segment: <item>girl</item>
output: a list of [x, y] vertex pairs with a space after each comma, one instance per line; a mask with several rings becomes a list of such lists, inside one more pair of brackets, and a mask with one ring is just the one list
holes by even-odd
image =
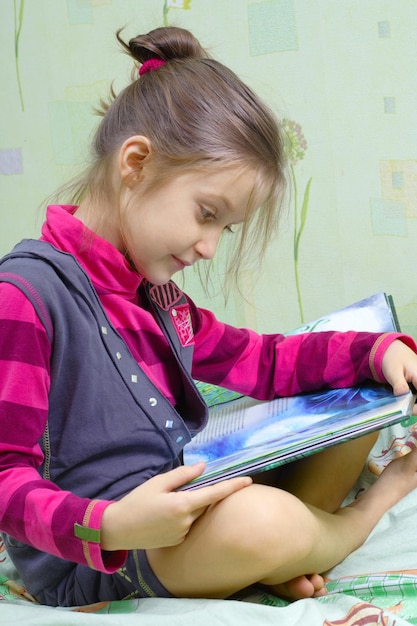
[[220, 323], [210, 311], [197, 308], [170, 279], [175, 272], [214, 255], [219, 239], [240, 224], [234, 266], [238, 264], [248, 237], [265, 247], [285, 185], [281, 133], [268, 108], [228, 69], [209, 57], [189, 32], [176, 28], [161, 28], [123, 44], [141, 70], [107, 109], [94, 139], [94, 161], [72, 190], [73, 205], [50, 205], [40, 241], [24, 241], [0, 264], [0, 349], [2, 368], [0, 398], [0, 524], [11, 555], [28, 590], [42, 603], [66, 606], [130, 597], [161, 596], [200, 596], [224, 598], [256, 582], [266, 585], [273, 591], [291, 599], [323, 595], [325, 590], [321, 574], [362, 544], [383, 513], [417, 485], [417, 451], [394, 462], [361, 498], [343, 509], [339, 506], [360, 472], [374, 437], [349, 443], [296, 464], [278, 476], [276, 486], [253, 484], [251, 478], [238, 478], [194, 491], [176, 491], [203, 471], [203, 465], [181, 466], [181, 449], [205, 424], [207, 410], [193, 383], [193, 377], [263, 399], [326, 387], [351, 386], [367, 379], [389, 382], [397, 395], [406, 392], [409, 383], [417, 384], [416, 346], [410, 337], [396, 334], [324, 333], [296, 336], [260, 335]]

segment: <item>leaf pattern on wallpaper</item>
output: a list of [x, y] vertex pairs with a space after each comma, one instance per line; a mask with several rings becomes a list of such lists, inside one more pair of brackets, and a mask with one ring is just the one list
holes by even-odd
[[168, 13], [171, 8], [175, 9], [179, 9], [190, 10], [191, 8], [191, 0], [164, 0], [163, 11], [163, 22], [164, 26], [168, 26], [169, 22]]
[[301, 239], [307, 219], [311, 184], [312, 178], [309, 179], [304, 190], [303, 196], [300, 209], [299, 208], [299, 193], [295, 169], [298, 162], [304, 158], [307, 147], [307, 142], [300, 124], [292, 120], [284, 119], [281, 122], [284, 139], [284, 149], [289, 162], [291, 175], [294, 203], [294, 237], [293, 248], [295, 277], [299, 310], [302, 324], [305, 321], [303, 307], [299, 275], [299, 255]]
[[24, 103], [23, 96], [20, 73], [19, 60], [19, 48], [20, 38], [23, 22], [25, 0], [20, 0], [20, 4], [17, 0], [14, 0], [14, 10], [15, 32], [15, 55], [16, 73], [19, 93], [22, 111], [24, 111]]

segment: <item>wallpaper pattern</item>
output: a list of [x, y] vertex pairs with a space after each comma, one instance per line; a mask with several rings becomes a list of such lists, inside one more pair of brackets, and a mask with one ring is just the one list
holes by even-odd
[[[189, 28], [216, 57], [231, 67], [269, 103], [283, 124], [290, 167], [291, 194], [281, 224], [279, 237], [272, 243], [261, 271], [246, 268], [241, 277], [241, 290], [234, 292], [225, 306], [220, 288], [205, 295], [193, 270], [184, 278], [186, 290], [203, 306], [210, 305], [225, 320], [265, 332], [284, 331], [378, 291], [386, 291], [394, 297], [402, 328], [417, 337], [417, 288], [413, 277], [417, 264], [417, 36], [417, 0], [365, 0], [159, 0], [2, 0], [0, 6], [2, 115], [0, 125], [0, 253], [6, 253], [20, 238], [38, 235], [46, 197], [81, 167], [97, 119], [93, 110], [99, 99], [106, 96], [112, 82], [117, 92], [129, 79], [131, 67], [128, 58], [120, 52], [113, 33], [123, 25], [130, 36], [167, 23]], [[214, 265], [214, 274], [221, 274], [221, 261]]]

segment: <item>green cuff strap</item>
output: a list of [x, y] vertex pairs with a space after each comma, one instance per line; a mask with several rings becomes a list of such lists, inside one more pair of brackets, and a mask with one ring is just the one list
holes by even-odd
[[88, 542], [95, 543], [99, 544], [101, 539], [101, 534], [100, 529], [95, 529], [83, 526], [75, 522], [74, 527], [74, 533], [77, 538], [84, 540]]

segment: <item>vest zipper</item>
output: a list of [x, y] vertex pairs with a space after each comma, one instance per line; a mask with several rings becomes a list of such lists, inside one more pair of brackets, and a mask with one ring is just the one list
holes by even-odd
[[44, 451], [44, 463], [43, 478], [47, 480], [51, 480], [50, 472], [51, 454], [50, 438], [49, 431], [49, 423], [47, 422], [44, 433], [43, 432], [42, 439]]

